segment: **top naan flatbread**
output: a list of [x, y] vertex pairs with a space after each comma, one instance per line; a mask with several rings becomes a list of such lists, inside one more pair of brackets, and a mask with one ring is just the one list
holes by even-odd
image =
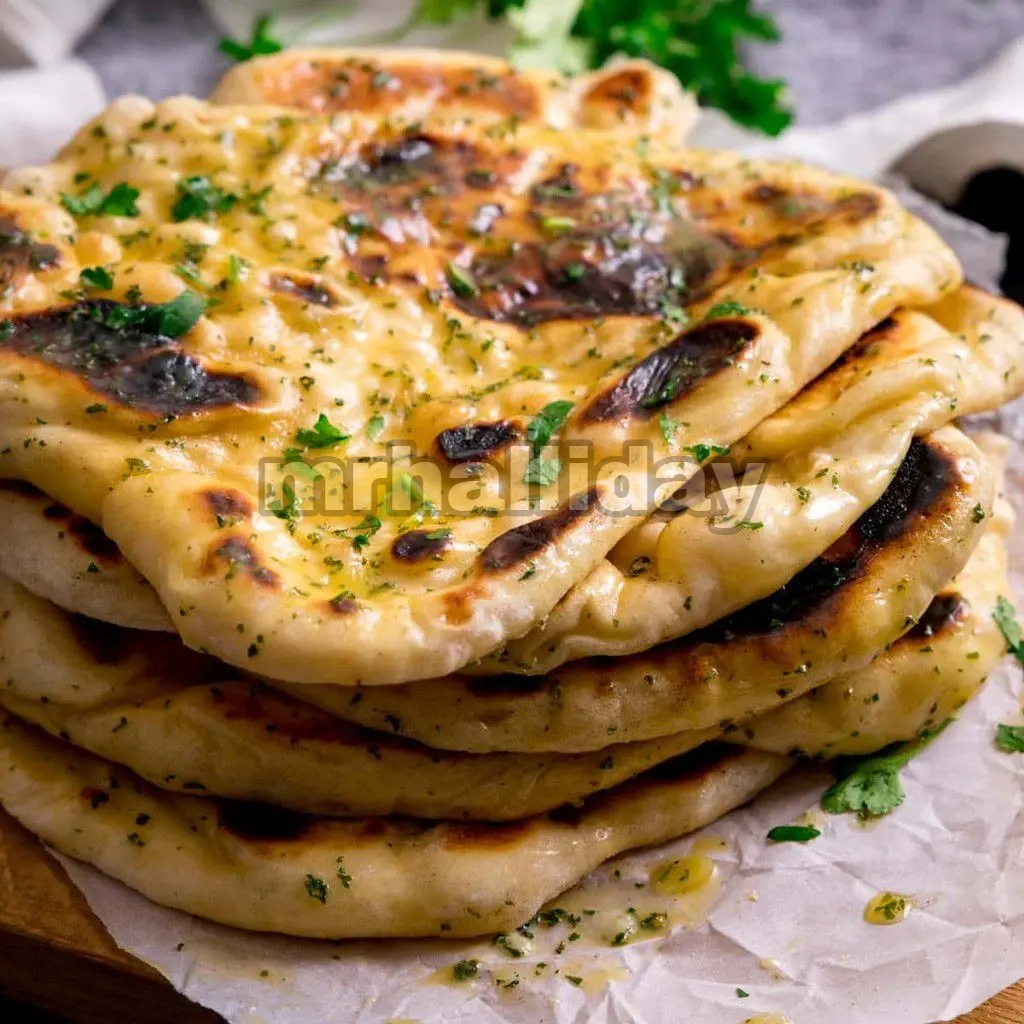
[[681, 142], [699, 114], [697, 104], [672, 74], [645, 60], [618, 61], [599, 71], [568, 77], [555, 71], [536, 69], [515, 70], [505, 61], [476, 53], [415, 49], [365, 51], [336, 49], [292, 50], [238, 64], [226, 74], [209, 98], [224, 104], [270, 103], [324, 113], [358, 110], [411, 122], [430, 116], [451, 121], [539, 123], [561, 130], [604, 130], [663, 138], [667, 142]]
[[[793, 165], [771, 165], [647, 142], [612, 147], [608, 131], [567, 135], [541, 126], [423, 120], [414, 126], [365, 114], [303, 115], [278, 109], [129, 99], [116, 103], [72, 142], [55, 165], [10, 173], [0, 196], [0, 268], [9, 287], [0, 306], [0, 475], [26, 480], [99, 525], [157, 590], [186, 643], [268, 677], [303, 682], [388, 683], [449, 673], [528, 629], [640, 519], [695, 469], [694, 451], [735, 442], [832, 362], [856, 337], [899, 305], [930, 302], [959, 283], [959, 267], [946, 247], [884, 191]], [[412, 450], [433, 456], [409, 465]]]

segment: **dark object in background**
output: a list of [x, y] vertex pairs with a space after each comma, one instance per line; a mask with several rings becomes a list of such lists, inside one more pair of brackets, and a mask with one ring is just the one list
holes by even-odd
[[1024, 174], [1010, 167], [996, 167], [979, 172], [968, 181], [959, 200], [950, 207], [951, 211], [993, 231], [1005, 233], [1009, 236], [1006, 264], [1000, 285], [1005, 294], [1020, 303], [1024, 303]]
[[25, 1004], [8, 1000], [0, 995], [0, 1020], [14, 1024], [68, 1024], [64, 1019], [54, 1016], [43, 1010], [31, 1007]]

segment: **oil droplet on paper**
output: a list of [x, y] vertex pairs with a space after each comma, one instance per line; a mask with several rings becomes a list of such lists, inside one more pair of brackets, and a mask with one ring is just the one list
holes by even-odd
[[714, 880], [717, 866], [708, 856], [697, 854], [692, 854], [687, 856], [666, 861], [655, 866], [650, 873], [650, 881], [655, 891], [675, 896], [682, 895], [702, 889]]
[[747, 1018], [742, 1024], [792, 1024], [788, 1018], [778, 1014], [765, 1014]]
[[710, 855], [727, 852], [730, 848], [729, 842], [723, 838], [716, 836], [707, 836], [699, 838], [693, 842], [690, 852], [694, 855]]
[[606, 964], [571, 960], [559, 965], [559, 975], [567, 980], [573, 979], [569, 982], [589, 995], [601, 994], [612, 982], [629, 980], [630, 972], [619, 963], [610, 963]]
[[915, 905], [914, 898], [886, 891], [878, 894], [867, 903], [864, 912], [864, 921], [874, 925], [891, 925], [899, 923], [906, 919]]

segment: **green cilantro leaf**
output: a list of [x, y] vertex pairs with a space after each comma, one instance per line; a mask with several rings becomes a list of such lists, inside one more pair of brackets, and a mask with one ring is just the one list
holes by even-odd
[[207, 219], [212, 215], [227, 212], [238, 202], [238, 196], [227, 192], [214, 185], [206, 176], [196, 175], [178, 181], [177, 186], [178, 198], [172, 209], [172, 217], [177, 222], [192, 219]]
[[305, 878], [305, 887], [309, 896], [321, 904], [326, 904], [329, 894], [329, 886], [324, 880], [308, 873]]
[[455, 982], [463, 982], [477, 977], [479, 972], [479, 960], [475, 959], [468, 959], [460, 961], [453, 965], [452, 970], [452, 977]]
[[523, 479], [523, 483], [547, 487], [554, 483], [558, 478], [561, 468], [560, 460], [556, 458], [548, 460], [538, 457], [534, 457], [529, 460]]
[[1013, 654], [1021, 664], [1024, 664], [1024, 645], [1021, 628], [1016, 619], [1014, 606], [1004, 597], [1000, 596], [997, 600], [993, 614], [993, 618], [1007, 644], [1008, 653]]
[[928, 746], [949, 724], [948, 720], [933, 729], [925, 732], [915, 741], [898, 745], [886, 752], [859, 760], [849, 773], [825, 792], [821, 802], [823, 808], [830, 813], [856, 812], [861, 819], [885, 815], [903, 803], [905, 795], [900, 778], [901, 769]]
[[666, 443], [671, 443], [673, 438], [681, 426], [681, 422], [670, 417], [667, 412], [663, 411], [659, 418], [659, 425], [663, 438]]
[[1004, 724], [999, 724], [997, 728], [996, 741], [998, 747], [1003, 751], [1009, 753], [1024, 753], [1024, 726]]
[[479, 288], [469, 271], [449, 261], [446, 270], [446, 275], [453, 292], [458, 296], [464, 298], [474, 297], [479, 294]]
[[113, 288], [114, 280], [110, 271], [103, 267], [86, 267], [80, 272], [79, 279], [83, 286], [92, 290], [109, 290]]
[[792, 842], [805, 843], [818, 838], [821, 834], [820, 830], [812, 826], [785, 825], [773, 827], [767, 834], [767, 839], [774, 843]]
[[385, 420], [383, 415], [379, 413], [375, 413], [368, 422], [365, 432], [367, 439], [371, 440], [375, 440], [383, 430], [385, 425]]
[[116, 305], [108, 307], [98, 307], [90, 311], [92, 316], [112, 330], [135, 328], [170, 338], [177, 338], [183, 335], [195, 325], [207, 307], [206, 299], [186, 289], [175, 298], [166, 303], [131, 305]]
[[704, 463], [713, 455], [728, 455], [731, 449], [729, 446], [723, 446], [707, 443], [698, 443], [691, 446], [685, 446], [683, 450], [691, 454], [700, 463]]
[[326, 414], [321, 413], [312, 429], [301, 428], [296, 431], [295, 438], [296, 442], [307, 449], [320, 449], [333, 447], [345, 441], [349, 440], [350, 436], [331, 423]]
[[568, 418], [574, 406], [573, 401], [559, 400], [548, 404], [532, 419], [527, 429], [527, 438], [531, 447], [531, 454], [534, 460], [549, 442], [553, 434], [562, 427]]
[[106, 195], [99, 183], [93, 182], [86, 190], [77, 196], [61, 192], [61, 202], [67, 210], [75, 216], [100, 215], [133, 217], [138, 215], [137, 201], [140, 191], [123, 182], [114, 185]]
[[344, 865], [344, 857], [338, 857], [337, 862], [338, 866], [336, 874], [343, 887], [347, 889], [351, 888], [352, 881], [352, 877], [347, 871]]
[[251, 41], [247, 44], [227, 38], [221, 39], [218, 45], [219, 50], [234, 61], [240, 62], [245, 61], [257, 56], [267, 55], [279, 52], [284, 49], [284, 45], [272, 36], [272, 32], [275, 19], [271, 16], [262, 16], [255, 20]]
[[705, 319], [708, 320], [734, 316], [740, 316], [749, 314], [751, 312], [749, 308], [738, 302], [732, 301], [726, 301], [714, 305], [705, 313]]

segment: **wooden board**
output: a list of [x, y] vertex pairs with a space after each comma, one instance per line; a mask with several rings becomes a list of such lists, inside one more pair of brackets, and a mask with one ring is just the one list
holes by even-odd
[[[222, 1019], [182, 998], [161, 976], [131, 956], [119, 950], [55, 860], [40, 847], [38, 841], [0, 811], [0, 993], [45, 1008], [78, 1024], [107, 1024], [116, 1019], [147, 1024], [215, 1024]], [[1024, 1024], [1024, 981], [972, 1013], [958, 1019], [957, 1024]]]

